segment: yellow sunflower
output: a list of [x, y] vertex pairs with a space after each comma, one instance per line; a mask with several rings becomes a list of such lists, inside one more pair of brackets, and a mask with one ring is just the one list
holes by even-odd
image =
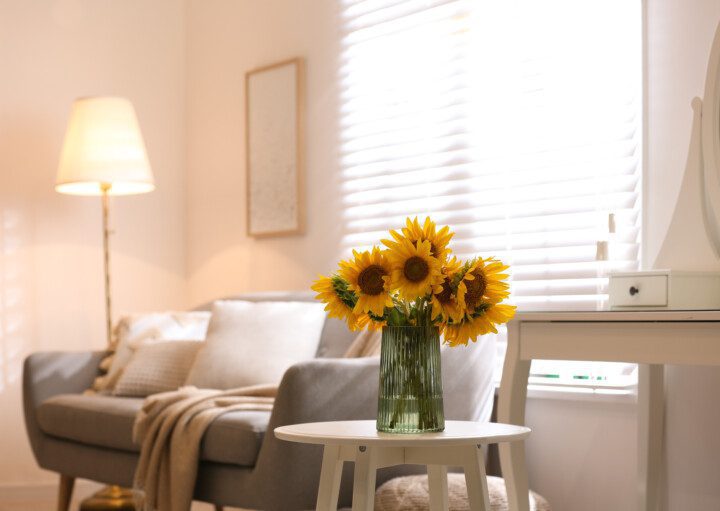
[[326, 304], [325, 310], [328, 312], [328, 316], [344, 320], [352, 313], [352, 307], [345, 303], [338, 294], [332, 277], [327, 277], [319, 275], [318, 279], [310, 288], [318, 293], [315, 298]]
[[509, 268], [501, 262], [492, 258], [484, 259], [478, 258], [470, 262], [459, 284], [457, 293], [458, 301], [463, 310], [472, 315], [477, 307], [483, 303], [497, 304], [509, 296], [509, 284], [503, 280], [509, 275], [501, 273]]
[[387, 323], [386, 321], [380, 321], [373, 319], [367, 314], [355, 314], [355, 328], [352, 330], [361, 330], [366, 328], [373, 331], [381, 330]]
[[[325, 309], [328, 313], [328, 317], [333, 317], [347, 322], [349, 328], [352, 331], [360, 330], [366, 326], [366, 319], [354, 313], [351, 298], [352, 294], [347, 289], [347, 282], [337, 276], [327, 277], [320, 275], [318, 279], [310, 288], [318, 293], [315, 298], [326, 304]], [[367, 315], [362, 315], [368, 318]]]
[[492, 304], [480, 314], [473, 317], [467, 316], [458, 324], [447, 325], [443, 330], [445, 343], [452, 347], [460, 345], [467, 345], [469, 341], [475, 342], [478, 336], [492, 332], [497, 333], [496, 325], [506, 323], [514, 316], [516, 307], [511, 305], [503, 304]]
[[441, 261], [445, 261], [450, 252], [448, 245], [454, 233], [450, 232], [449, 227], [445, 226], [438, 231], [436, 229], [436, 224], [427, 216], [422, 226], [421, 226], [416, 216], [412, 221], [409, 217], [406, 220], [406, 226], [402, 228], [400, 233], [394, 230], [389, 231], [394, 240], [382, 240], [382, 243], [390, 249], [396, 248], [404, 240], [408, 240], [414, 244], [419, 241], [430, 241], [430, 254]]
[[431, 293], [434, 286], [441, 284], [443, 279], [440, 261], [431, 255], [431, 245], [429, 241], [418, 241], [414, 244], [405, 239], [388, 250], [388, 258], [392, 268], [391, 289], [397, 290], [401, 299], [410, 301]]
[[340, 263], [340, 276], [347, 281], [349, 289], [357, 294], [357, 301], [353, 310], [354, 314], [371, 313], [377, 316], [383, 316], [385, 307], [393, 307], [393, 302], [389, 292], [389, 286], [391, 267], [384, 253], [377, 247], [373, 247], [372, 252], [365, 251], [360, 253], [353, 250], [354, 259]]
[[433, 287], [433, 292], [431, 300], [432, 308], [432, 320], [440, 317], [442, 321], [447, 322], [450, 318], [454, 321], [460, 321], [464, 313], [464, 309], [459, 305], [457, 297], [457, 289], [453, 286], [453, 282], [455, 275], [463, 264], [453, 256], [441, 270], [443, 279], [440, 284]]

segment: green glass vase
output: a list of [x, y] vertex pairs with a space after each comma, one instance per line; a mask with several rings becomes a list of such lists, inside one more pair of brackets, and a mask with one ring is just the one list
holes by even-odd
[[378, 431], [394, 433], [415, 433], [443, 431], [445, 426], [444, 415], [439, 332], [437, 327], [427, 326], [385, 326], [382, 332], [377, 427]]

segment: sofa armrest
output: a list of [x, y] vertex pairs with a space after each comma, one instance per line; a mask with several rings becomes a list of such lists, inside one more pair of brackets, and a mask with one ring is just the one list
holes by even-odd
[[287, 370], [280, 384], [270, 424], [271, 429], [283, 425], [311, 422], [341, 420], [372, 419], [376, 417], [379, 373], [379, 357], [350, 359], [317, 359], [297, 364]]
[[87, 352], [41, 352], [32, 354], [25, 359], [23, 371], [23, 402], [26, 428], [33, 451], [37, 461], [41, 449], [43, 434], [38, 425], [36, 413], [39, 406], [46, 400], [55, 395], [71, 393], [81, 393], [90, 387], [98, 373], [99, 363], [107, 352]]

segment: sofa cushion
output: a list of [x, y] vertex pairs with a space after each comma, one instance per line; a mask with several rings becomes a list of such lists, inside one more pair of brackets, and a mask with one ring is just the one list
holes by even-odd
[[[92, 445], [139, 453], [140, 447], [132, 441], [132, 431], [136, 413], [142, 407], [143, 399], [97, 395], [63, 394], [46, 400], [38, 409], [38, 421], [41, 429], [48, 435]], [[201, 460], [245, 466], [254, 466], [270, 417], [270, 412], [258, 411], [233, 411], [222, 415], [210, 425], [203, 439], [200, 456]]]
[[222, 301], [214, 302], [206, 339], [198, 353], [184, 384], [207, 389], [230, 389], [262, 384], [279, 384], [286, 370], [294, 364], [313, 359], [317, 350], [326, 315], [322, 303], [280, 301], [274, 302]]
[[[349, 330], [345, 321], [328, 317], [325, 322], [316, 356], [322, 358], [341, 358], [355, 338], [356, 332]], [[286, 292], [272, 291], [268, 292], [247, 293], [225, 297], [224, 300], [240, 300], [254, 302], [277, 301], [289, 301], [316, 302], [315, 292], [307, 291], [298, 291]], [[210, 311], [214, 302], [208, 302], [197, 307], [196, 310]]]
[[55, 396], [43, 402], [38, 410], [38, 421], [41, 428], [47, 434], [88, 444], [130, 451], [140, 451], [132, 442], [132, 432], [135, 415], [142, 405], [142, 399], [137, 398], [115, 397], [97, 395], [65, 394]]
[[117, 381], [130, 360], [135, 348], [148, 341], [163, 341], [204, 340], [210, 318], [210, 311], [169, 311], [167, 312], [141, 313], [123, 316], [118, 320], [113, 332], [116, 344], [114, 353], [108, 357], [110, 364], [106, 375], [99, 377], [93, 385], [93, 390], [107, 393], [113, 390]]

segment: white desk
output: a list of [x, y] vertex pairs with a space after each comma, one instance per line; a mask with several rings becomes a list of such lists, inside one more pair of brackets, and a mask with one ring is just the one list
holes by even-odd
[[324, 445], [323, 457], [316, 510], [321, 511], [337, 510], [337, 506], [343, 463], [347, 461], [355, 462], [352, 511], [372, 511], [374, 507], [376, 472], [378, 468], [403, 464], [419, 464], [428, 466], [430, 498], [430, 510], [435, 511], [448, 511], [447, 466], [461, 466], [464, 470], [471, 511], [490, 511], [482, 448], [488, 444], [503, 442], [521, 443], [531, 432], [528, 428], [504, 424], [461, 421], [446, 421], [446, 429], [442, 432], [415, 434], [398, 434], [377, 432], [375, 421], [338, 421], [281, 426], [274, 430], [276, 437], [288, 441]]
[[[664, 400], [663, 372], [665, 364], [709, 365], [720, 366], [720, 311], [662, 311], [632, 312], [599, 311], [595, 312], [552, 312], [520, 313], [508, 325], [508, 344], [498, 402], [498, 422], [520, 425], [524, 425], [525, 409], [530, 362], [535, 359], [580, 360], [622, 362], [639, 363], [638, 404], [638, 493], [637, 510], [642, 511], [658, 511], [659, 502], [660, 478], [662, 467]], [[499, 445], [501, 467], [508, 490], [508, 497], [511, 511], [528, 511], [528, 481], [523, 443]]]

